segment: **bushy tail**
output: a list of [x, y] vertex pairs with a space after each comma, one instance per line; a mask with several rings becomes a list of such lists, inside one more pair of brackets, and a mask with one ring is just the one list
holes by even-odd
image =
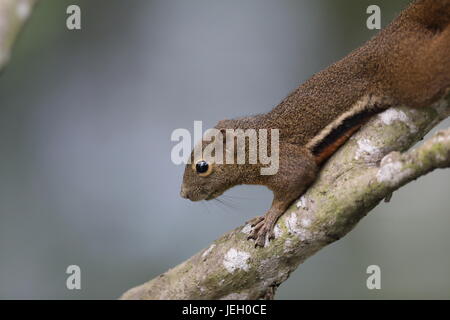
[[424, 70], [428, 75], [428, 86], [435, 92], [435, 96], [443, 94], [446, 90], [450, 89], [450, 0], [418, 0], [411, 8], [411, 18], [415, 19], [429, 29], [434, 31], [434, 35], [430, 40], [426, 46], [426, 50], [424, 50], [424, 54], [418, 57], [417, 64], [423, 66]]
[[406, 10], [403, 13], [403, 17], [417, 22], [427, 28], [436, 30], [441, 31], [449, 25], [450, 21], [450, 0], [417, 0]]
[[418, 0], [405, 9], [386, 31], [386, 36], [383, 41], [389, 40], [391, 46], [384, 56], [382, 61], [383, 71], [390, 83], [387, 89], [391, 91], [391, 95], [401, 102], [413, 106], [424, 106], [435, 100], [450, 88], [450, 0]]

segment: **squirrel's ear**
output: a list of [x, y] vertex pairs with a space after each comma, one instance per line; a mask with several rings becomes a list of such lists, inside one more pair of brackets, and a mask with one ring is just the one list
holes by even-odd
[[232, 129], [225, 128], [221, 128], [220, 130], [219, 128], [220, 133], [221, 133], [225, 143], [228, 136], [231, 139], [236, 137], [236, 134], [234, 130]]
[[227, 119], [218, 121], [217, 125], [216, 126], [216, 127], [221, 128], [226, 128], [226, 123], [230, 120], [225, 120]]
[[[236, 142], [236, 135], [234, 131], [232, 130], [231, 129], [228, 133], [227, 130], [228, 129], [224, 129], [224, 128], [219, 130], [222, 135], [223, 139], [223, 144], [224, 150], [231, 153], [236, 154], [236, 146], [235, 148]], [[228, 140], [228, 145], [227, 143]]]
[[224, 128], [220, 129], [219, 130], [222, 136], [222, 140], [224, 145], [226, 144], [227, 136], [226, 129], [222, 129]]

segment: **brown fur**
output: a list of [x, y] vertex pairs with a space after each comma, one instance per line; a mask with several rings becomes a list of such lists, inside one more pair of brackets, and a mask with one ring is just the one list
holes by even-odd
[[[280, 129], [280, 168], [278, 173], [272, 176], [260, 176], [259, 171], [260, 165], [216, 165], [210, 176], [200, 178], [189, 164], [186, 168], [182, 189], [182, 196], [194, 200], [212, 199], [231, 187], [240, 184], [260, 184], [265, 185], [275, 193], [272, 206], [263, 218], [257, 219], [254, 224], [255, 228], [250, 237], [256, 239], [256, 244], [264, 246], [266, 235], [273, 236], [273, 228], [278, 218], [294, 200], [298, 198], [315, 179], [319, 165], [340, 147], [362, 124], [367, 118], [362, 116], [360, 121], [342, 129], [342, 123], [350, 117], [374, 108], [381, 111], [394, 104], [403, 104], [413, 107], [424, 106], [437, 99], [450, 85], [450, 0], [418, 0], [401, 13], [391, 24], [363, 46], [357, 49], [341, 60], [315, 75], [295, 90], [269, 113], [240, 119], [220, 121], [215, 128], [222, 129], [229, 128]], [[329, 140], [319, 154], [314, 155], [312, 150], [327, 139]]]

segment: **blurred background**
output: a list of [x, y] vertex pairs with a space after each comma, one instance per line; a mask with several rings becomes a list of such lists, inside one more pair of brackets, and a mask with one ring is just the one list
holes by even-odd
[[[37, 6], [15, 45], [12, 59], [0, 77], [0, 298], [49, 299], [116, 299], [127, 289], [144, 282], [171, 268], [207, 246], [216, 238], [254, 216], [264, 213], [271, 203], [272, 194], [264, 187], [248, 186], [237, 187], [227, 192], [226, 205], [214, 202], [192, 203], [179, 197], [183, 166], [175, 166], [170, 159], [172, 131], [177, 128], [193, 129], [193, 120], [204, 120], [204, 128], [214, 126], [218, 120], [268, 111], [303, 81], [363, 43], [377, 32], [366, 29], [366, 7], [374, 3], [381, 7], [384, 27], [409, 1], [319, 0], [249, 0], [245, 1], [177, 0], [91, 0], [87, 1], [42, 0]], [[277, 299], [363, 299], [450, 298], [450, 170], [440, 170], [426, 176], [394, 193], [391, 203], [381, 203], [346, 237], [327, 247], [305, 262], [279, 289]], [[82, 9], [82, 31], [69, 31], [66, 27], [66, 7], [77, 3]], [[72, 264], [81, 266], [82, 290], [66, 290], [66, 267]], [[381, 267], [381, 290], [368, 290], [366, 268], [373, 263]], [[450, 120], [438, 127], [449, 127]]]

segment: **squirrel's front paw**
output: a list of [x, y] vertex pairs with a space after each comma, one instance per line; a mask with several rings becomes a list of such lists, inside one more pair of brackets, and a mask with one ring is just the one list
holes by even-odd
[[273, 230], [274, 228], [274, 223], [271, 223], [265, 219], [265, 215], [260, 217], [257, 217], [249, 221], [249, 222], [253, 228], [252, 232], [250, 234], [247, 239], [255, 239], [255, 247], [265, 247], [266, 238], [268, 237], [268, 241], [275, 238]]

